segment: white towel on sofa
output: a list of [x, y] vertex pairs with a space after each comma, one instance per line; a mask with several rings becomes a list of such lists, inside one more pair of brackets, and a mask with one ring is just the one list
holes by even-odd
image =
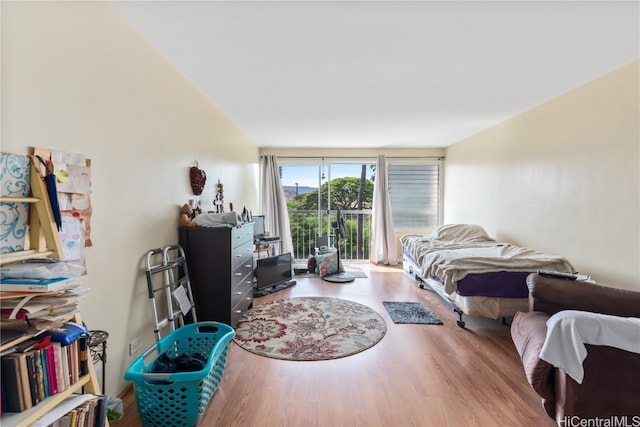
[[570, 310], [565, 310], [552, 315], [547, 321], [547, 332], [546, 339], [541, 350], [540, 358], [562, 370], [577, 382], [581, 384], [584, 378], [583, 362], [587, 355], [585, 344], [609, 346], [640, 354], [640, 318], [622, 317], [582, 311]]

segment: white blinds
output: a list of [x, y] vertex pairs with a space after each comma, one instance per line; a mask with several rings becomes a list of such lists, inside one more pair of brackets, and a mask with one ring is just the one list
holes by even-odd
[[441, 166], [440, 162], [416, 160], [412, 162], [393, 163], [389, 160], [388, 169], [388, 183], [395, 230], [400, 231], [425, 231], [439, 224], [440, 216], [441, 172]]

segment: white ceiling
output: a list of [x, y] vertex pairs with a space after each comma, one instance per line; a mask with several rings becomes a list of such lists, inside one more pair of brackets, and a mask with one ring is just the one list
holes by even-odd
[[232, 1], [110, 1], [111, 5], [153, 46], [238, 125], [259, 147], [445, 147], [520, 113], [640, 57], [639, 1], [586, 1]]

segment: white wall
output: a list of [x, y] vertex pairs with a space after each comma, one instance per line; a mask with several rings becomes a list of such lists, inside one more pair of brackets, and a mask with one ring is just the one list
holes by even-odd
[[257, 211], [258, 149], [247, 136], [127, 25], [105, 2], [14, 2], [2, 1], [1, 5], [2, 33], [2, 151], [28, 155], [32, 146], [57, 148], [84, 153], [92, 160], [92, 247], [86, 251], [90, 295], [81, 304], [83, 319], [90, 328], [108, 330], [107, 394], [116, 395], [126, 386], [123, 376], [132, 359], [128, 354], [128, 344], [134, 337], [143, 336], [145, 349], [153, 344], [151, 311], [146, 292], [143, 257], [149, 249], [177, 243], [178, 207], [192, 197], [187, 171], [196, 159], [209, 176], [202, 198], [204, 207], [211, 210], [217, 179], [224, 184], [225, 205], [232, 201], [237, 211], [246, 206]]
[[477, 223], [483, 225], [491, 235], [499, 239], [567, 257], [579, 272], [588, 274], [601, 283], [616, 287], [640, 290], [640, 253], [639, 62], [636, 61], [448, 148], [445, 168], [445, 223]]

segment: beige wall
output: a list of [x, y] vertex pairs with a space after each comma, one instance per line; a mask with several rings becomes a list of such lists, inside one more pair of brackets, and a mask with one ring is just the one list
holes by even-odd
[[499, 239], [567, 257], [579, 272], [588, 274], [600, 282], [621, 288], [640, 289], [640, 250], [639, 65], [637, 61], [454, 145], [448, 149], [445, 167], [445, 223], [477, 223], [483, 225], [489, 233]]
[[147, 297], [143, 257], [149, 249], [177, 243], [178, 206], [192, 196], [188, 178], [188, 169], [196, 159], [209, 176], [202, 196], [204, 208], [212, 208], [215, 181], [222, 179], [226, 204], [233, 202], [235, 208], [257, 208], [258, 149], [246, 135], [131, 29], [105, 2], [2, 2], [2, 113], [1, 148], [4, 152], [28, 154], [31, 146], [52, 147], [84, 153], [92, 159], [92, 238], [94, 246], [86, 251], [90, 294], [81, 304], [83, 318], [90, 328], [108, 330], [107, 394], [116, 395], [127, 385], [122, 376], [132, 359], [128, 354], [128, 344], [134, 337], [143, 336], [145, 349], [153, 343], [150, 303]]

